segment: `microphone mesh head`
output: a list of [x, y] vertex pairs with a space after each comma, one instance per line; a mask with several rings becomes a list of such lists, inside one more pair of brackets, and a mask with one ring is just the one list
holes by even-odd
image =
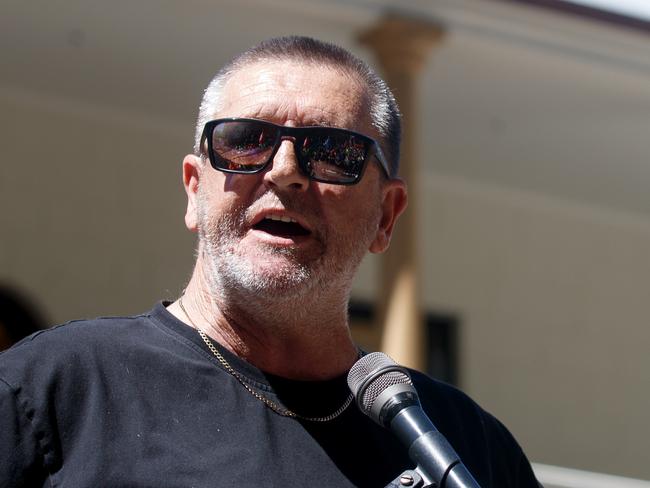
[[395, 363], [390, 357], [383, 353], [379, 352], [374, 352], [363, 357], [356, 362], [351, 369], [348, 375], [347, 381], [350, 389], [355, 397], [360, 408], [365, 413], [368, 415], [375, 401], [383, 391], [392, 386], [398, 384], [407, 384], [412, 385], [411, 380], [406, 370]]

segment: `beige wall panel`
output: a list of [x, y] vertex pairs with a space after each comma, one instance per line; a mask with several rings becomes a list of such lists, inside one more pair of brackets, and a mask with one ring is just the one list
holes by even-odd
[[461, 386], [510, 426], [534, 461], [650, 479], [650, 468], [646, 462], [650, 423], [646, 420], [650, 407], [650, 331], [648, 313], [650, 298], [650, 220], [557, 200], [440, 177], [428, 180], [422, 207], [428, 210], [425, 227], [423, 297], [429, 307], [457, 312], [461, 321]]
[[8, 93], [5, 89], [0, 99], [0, 131], [4, 136], [0, 174], [0, 282], [16, 285], [39, 305], [50, 324], [78, 317], [142, 312], [159, 299], [177, 296], [189, 274], [194, 246], [193, 238], [183, 225], [184, 196], [180, 176], [180, 160], [192, 144], [191, 120], [184, 132], [176, 131], [175, 126], [137, 114], [84, 105], [77, 102], [26, 93]]

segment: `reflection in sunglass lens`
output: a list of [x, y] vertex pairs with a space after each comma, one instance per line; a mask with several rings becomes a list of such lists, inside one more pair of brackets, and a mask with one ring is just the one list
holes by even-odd
[[318, 133], [306, 137], [300, 151], [300, 156], [302, 160], [307, 162], [308, 169], [312, 176], [320, 180], [344, 183], [351, 183], [357, 179], [366, 159], [368, 150], [367, 143], [354, 135], [332, 132], [330, 133]]
[[275, 127], [261, 123], [249, 122], [228, 121], [218, 124], [212, 131], [212, 149], [218, 165], [225, 169], [239, 171], [254, 171], [260, 168], [265, 164], [272, 153], [277, 136], [277, 131]]

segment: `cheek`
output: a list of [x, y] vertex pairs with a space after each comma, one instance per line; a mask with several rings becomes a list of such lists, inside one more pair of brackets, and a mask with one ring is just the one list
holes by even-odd
[[249, 201], [255, 187], [255, 177], [251, 175], [245, 175], [227, 174], [215, 171], [208, 177], [203, 179], [202, 183], [199, 187], [199, 200], [205, 209], [219, 214], [224, 213], [231, 212]]
[[216, 175], [213, 179], [216, 188], [218, 188], [224, 193], [233, 193], [239, 195], [246, 195], [253, 191], [253, 189], [259, 186], [262, 180], [263, 173], [244, 175], [242, 174], [226, 173], [215, 171]]
[[347, 192], [348, 188], [343, 186], [338, 186], [328, 185], [324, 190], [321, 185], [318, 197], [319, 202], [322, 209], [322, 213], [330, 225], [337, 226], [346, 221], [355, 214], [354, 210], [356, 206], [356, 202], [351, 193]]
[[205, 228], [209, 227], [222, 220], [223, 215], [231, 213], [236, 203], [226, 194], [214, 188], [207, 185], [203, 185], [199, 189], [197, 201], [197, 205], [199, 224]]
[[351, 187], [341, 187], [343, 191], [334, 190], [323, 194], [323, 212], [333, 232], [343, 238], [350, 236], [357, 238], [363, 238], [363, 234], [368, 234], [368, 238], [372, 239], [380, 218], [380, 197], [377, 191], [357, 191]]

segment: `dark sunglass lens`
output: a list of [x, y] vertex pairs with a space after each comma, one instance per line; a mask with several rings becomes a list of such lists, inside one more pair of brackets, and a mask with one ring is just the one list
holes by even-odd
[[322, 181], [330, 181], [336, 183], [351, 183], [357, 180], [363, 168], [368, 152], [369, 143], [360, 137], [343, 132], [333, 131], [328, 132], [324, 131], [311, 134], [305, 138], [301, 150], [301, 158], [306, 161], [311, 175], [315, 178]]
[[277, 129], [271, 125], [253, 121], [224, 121], [215, 126], [212, 135], [212, 149], [216, 164], [220, 168], [233, 171], [252, 172], [257, 171], [265, 165], [271, 155], [277, 136]]

